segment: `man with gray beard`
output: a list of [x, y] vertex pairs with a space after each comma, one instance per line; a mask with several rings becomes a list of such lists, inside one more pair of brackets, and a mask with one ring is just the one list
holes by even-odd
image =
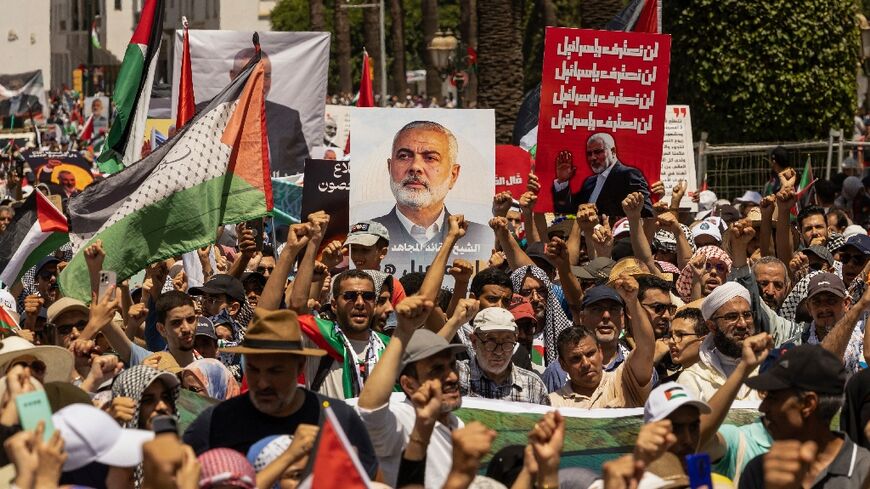
[[[458, 153], [458, 143], [453, 133], [441, 124], [429, 121], [414, 121], [401, 128], [394, 137], [391, 156], [387, 161], [391, 190], [396, 200], [396, 204], [389, 214], [372, 219], [386, 226], [390, 237], [390, 253], [412, 252], [418, 264], [425, 266], [429, 264], [443, 241], [448, 229], [447, 220], [450, 215], [444, 202], [447, 195], [459, 178], [461, 166], [457, 161]], [[466, 234], [454, 247], [454, 252], [465, 250], [469, 252], [477, 246], [477, 253], [488, 254], [493, 237], [489, 227], [470, 221]], [[458, 253], [459, 258], [469, 258]]]

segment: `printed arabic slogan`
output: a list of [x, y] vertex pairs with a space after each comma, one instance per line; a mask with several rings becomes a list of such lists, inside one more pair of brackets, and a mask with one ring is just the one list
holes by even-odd
[[670, 57], [670, 35], [548, 27], [546, 33], [536, 167], [543, 188], [538, 203], [540, 210], [574, 214], [580, 203], [595, 202], [601, 212], [616, 216], [622, 213], [618, 203], [627, 192], [638, 190], [659, 179], [664, 132]]
[[305, 163], [304, 184], [302, 188], [302, 216], [307, 216], [315, 211], [323, 210], [331, 216], [323, 242], [324, 246], [333, 240], [345, 241], [349, 227], [349, 192], [350, 176], [348, 170], [349, 161], [342, 161], [308, 159]]

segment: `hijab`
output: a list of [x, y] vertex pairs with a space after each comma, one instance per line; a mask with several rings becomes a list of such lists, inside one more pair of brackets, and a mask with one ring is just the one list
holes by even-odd
[[240, 393], [240, 387], [230, 371], [223, 363], [215, 359], [209, 358], [205, 358], [193, 362], [183, 369], [182, 376], [186, 372], [190, 373], [205, 387], [207, 397], [221, 401], [226, 400], [236, 396]]

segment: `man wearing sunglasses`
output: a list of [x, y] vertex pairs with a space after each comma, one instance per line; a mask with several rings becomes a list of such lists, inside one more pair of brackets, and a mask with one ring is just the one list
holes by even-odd
[[517, 343], [517, 325], [511, 312], [498, 306], [481, 310], [472, 321], [474, 332], [471, 337], [474, 355], [471, 359], [457, 363], [462, 395], [538, 404], [549, 404], [547, 389], [538, 376], [533, 372], [514, 365], [511, 359]]
[[670, 292], [670, 283], [658, 277], [652, 276], [638, 276], [637, 280], [639, 285], [638, 298], [644, 312], [647, 316], [652, 326], [656, 340], [656, 352], [654, 358], [657, 373], [661, 378], [667, 375], [678, 368], [670, 357], [670, 347], [667, 337], [670, 333], [671, 325], [677, 306], [672, 303]]
[[870, 236], [864, 234], [851, 236], [847, 239], [844, 245], [839, 248], [836, 252], [836, 259], [842, 263], [842, 271], [844, 283], [851, 284], [861, 273], [870, 258]]
[[88, 322], [90, 311], [86, 304], [76, 299], [65, 297], [56, 301], [48, 308], [47, 315], [47, 326], [53, 344], [61, 347], [68, 348], [84, 329]]

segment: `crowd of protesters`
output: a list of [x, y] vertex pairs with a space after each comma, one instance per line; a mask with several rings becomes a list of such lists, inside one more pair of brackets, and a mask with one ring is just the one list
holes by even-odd
[[[222, 227], [215, 244], [198, 251], [203, 285], [189, 287], [186, 264], [178, 256], [150, 264], [140, 284], [127, 280], [101, 290], [98, 278], [108, 250], [97, 240], [83, 249], [94, 295], [90, 304], [60, 294], [57, 276], [73, 255], [68, 245], [43, 257], [21, 280], [0, 290], [0, 304], [21, 325], [0, 342], [0, 465], [12, 464], [14, 487], [259, 487], [297, 487], [311, 471], [326, 405], [330, 407], [368, 478], [383, 486], [440, 488], [689, 487], [695, 453], [708, 455], [716, 487], [866, 487], [870, 482], [870, 381], [865, 323], [870, 304], [870, 237], [866, 232], [868, 180], [855, 173], [816, 183], [815, 202], [799, 202], [796, 186], [799, 176], [778, 149], [771, 154], [772, 181], [766, 190], [751, 189], [731, 203], [706, 190], [693, 195], [698, 212], [679, 208], [687, 189], [684, 181], [645, 211], [665, 190], [660, 182], [622, 196], [617, 212], [602, 216], [594, 203], [583, 203], [563, 221], [535, 211], [541, 181], [529, 174], [527, 192], [517, 201], [508, 193], [494, 195], [491, 226], [497, 244], [487, 267], [475, 274], [471, 264], [450, 254], [469, 226], [461, 214], [445, 217], [446, 239], [427, 272], [394, 277], [379, 269], [389, 250], [390, 235], [382, 225], [355, 226], [345, 242], [325, 239], [330, 215], [317, 211], [281, 233], [259, 236], [246, 224]], [[567, 428], [563, 410], [642, 408], [644, 421], [634, 444], [595, 471], [560, 466]], [[548, 406], [522, 445], [509, 446], [488, 458], [498, 433], [478, 421], [465, 423], [455, 413], [469, 397]], [[52, 411], [53, 435], [44, 422], [27, 431], [16, 398], [44, 390]], [[209, 401], [182, 433], [176, 427], [182, 389]], [[0, 234], [11, 221], [22, 196], [19, 179], [7, 178], [8, 196], [0, 208]], [[746, 425], [729, 424], [726, 419], [736, 401], [756, 401], [760, 415]]]

